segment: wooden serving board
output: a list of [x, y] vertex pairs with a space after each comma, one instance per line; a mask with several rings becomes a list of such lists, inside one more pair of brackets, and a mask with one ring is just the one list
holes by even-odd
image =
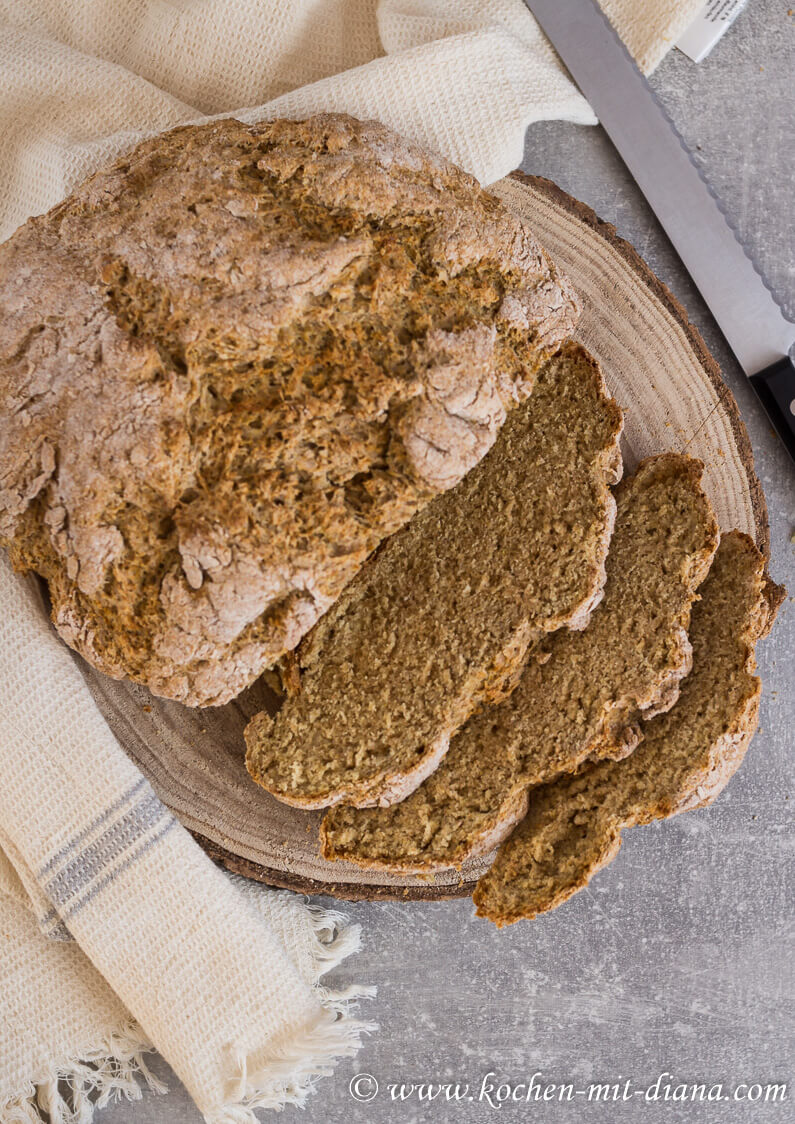
[[[765, 503], [754, 469], [748, 437], [734, 401], [704, 343], [673, 296], [614, 229], [548, 181], [516, 174], [495, 186], [496, 194], [522, 215], [577, 288], [585, 308], [577, 336], [601, 361], [610, 391], [626, 411], [623, 451], [627, 471], [646, 455], [667, 450], [687, 451], [706, 462], [704, 482], [723, 531], [736, 527], [752, 535], [766, 555], [769, 543]], [[109, 679], [80, 662], [96, 701], [120, 741], [168, 805], [210, 855], [234, 871], [277, 886], [347, 898], [440, 899], [468, 894], [490, 860], [479, 859], [430, 879], [395, 877], [321, 859], [318, 853], [319, 813], [305, 813], [281, 804], [252, 783], [245, 772], [243, 730], [249, 717], [264, 706], [274, 709], [277, 699], [262, 680], [225, 707], [195, 710], [153, 697], [145, 688]]]

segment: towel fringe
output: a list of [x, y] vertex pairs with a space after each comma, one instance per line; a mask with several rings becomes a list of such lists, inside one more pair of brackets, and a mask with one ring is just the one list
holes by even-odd
[[[363, 1036], [377, 1029], [377, 1024], [354, 1017], [357, 1000], [375, 996], [376, 988], [356, 984], [331, 990], [316, 981], [313, 989], [323, 1009], [316, 1023], [305, 1032], [293, 1035], [281, 1045], [271, 1045], [267, 1060], [252, 1070], [252, 1059], [242, 1052], [234, 1059], [238, 1079], [227, 1103], [204, 1114], [205, 1124], [261, 1124], [254, 1112], [259, 1109], [278, 1110], [287, 1104], [303, 1107], [308, 1097], [315, 1089], [318, 1079], [331, 1074], [338, 1059], [353, 1056], [361, 1048]], [[349, 924], [346, 915], [337, 910], [327, 909], [306, 899], [306, 904], [316, 942], [313, 952], [317, 976], [322, 977], [361, 948], [361, 927], [356, 924]]]
[[319, 976], [323, 976], [341, 963], [349, 956], [361, 950], [361, 926], [357, 924], [348, 924], [348, 917], [339, 911], [322, 907], [306, 899], [306, 906], [312, 925], [312, 930], [316, 938], [315, 961]]
[[293, 1036], [284, 1045], [269, 1052], [268, 1060], [258, 1069], [251, 1072], [248, 1057], [242, 1053], [235, 1059], [239, 1077], [236, 1092], [227, 1103], [204, 1114], [205, 1124], [261, 1124], [254, 1112], [259, 1109], [279, 1110], [287, 1104], [304, 1107], [308, 1096], [314, 1091], [318, 1079], [331, 1074], [338, 1059], [354, 1055], [362, 1046], [362, 1036], [377, 1029], [377, 1024], [355, 1018], [347, 1008], [349, 1001], [339, 1001], [333, 1008], [325, 1007], [320, 1017], [311, 1029]]
[[42, 1114], [47, 1113], [51, 1124], [91, 1124], [95, 1108], [102, 1108], [110, 1102], [124, 1098], [130, 1101], [141, 1099], [142, 1089], [138, 1079], [142, 1079], [146, 1087], [154, 1092], [165, 1093], [168, 1089], [147, 1067], [143, 1056], [155, 1050], [135, 1021], [130, 1021], [76, 1058], [62, 1060], [39, 1082], [29, 1084], [26, 1088], [0, 1104], [0, 1120], [5, 1124], [41, 1124]]
[[[316, 982], [312, 988], [323, 1009], [312, 1027], [268, 1048], [267, 1059], [252, 1067], [252, 1059], [242, 1052], [232, 1060], [237, 1076], [229, 1102], [204, 1114], [206, 1124], [261, 1124], [254, 1112], [259, 1109], [279, 1109], [288, 1103], [302, 1108], [321, 1077], [331, 1075], [338, 1059], [354, 1055], [362, 1045], [363, 1036], [377, 1029], [377, 1024], [353, 1016], [358, 999], [374, 997], [376, 988], [353, 984], [334, 990]], [[62, 1061], [43, 1079], [0, 1104], [1, 1124], [41, 1124], [43, 1114], [48, 1114], [50, 1124], [92, 1124], [94, 1110], [118, 1099], [139, 1100], [143, 1094], [139, 1078], [149, 1090], [165, 1094], [167, 1087], [149, 1070], [143, 1057], [155, 1049], [136, 1022], [130, 1021], [89, 1050], [82, 1051], [80, 1057]], [[316, 944], [313, 950], [317, 977], [321, 977], [361, 948], [361, 926], [348, 924], [343, 913], [307, 903]]]
[[[327, 909], [306, 899], [306, 905], [312, 924], [312, 929], [317, 941], [313, 954], [319, 979], [338, 966], [349, 956], [360, 951], [362, 946], [360, 925], [348, 923], [347, 915], [337, 910]], [[357, 985], [353, 984], [341, 989], [329, 989], [319, 982], [315, 983], [315, 991], [323, 1007], [344, 1017], [355, 1000], [375, 997], [377, 990], [374, 986]]]

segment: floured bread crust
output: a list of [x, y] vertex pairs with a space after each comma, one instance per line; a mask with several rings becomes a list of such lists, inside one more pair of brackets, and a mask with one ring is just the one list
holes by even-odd
[[574, 295], [522, 222], [469, 176], [378, 124], [322, 114], [301, 122], [277, 121], [248, 126], [232, 120], [183, 127], [144, 143], [86, 182], [49, 214], [29, 221], [0, 250], [0, 538], [18, 569], [36, 571], [48, 581], [56, 626], [63, 637], [102, 672], [142, 682], [156, 693], [192, 705], [223, 704], [294, 646], [333, 602], [373, 549], [435, 495], [454, 486], [489, 450], [509, 411], [529, 395], [538, 365], [570, 335], [578, 314]]
[[629, 759], [588, 764], [581, 771], [530, 791], [528, 815], [499, 851], [493, 867], [479, 882], [474, 895], [478, 913], [501, 926], [555, 908], [590, 881], [595, 873], [614, 858], [620, 846], [621, 830], [711, 803], [740, 765], [757, 724], [762, 685], [755, 672], [755, 642], [769, 630], [784, 592], [765, 576], [763, 558], [751, 539], [737, 531], [724, 535], [691, 617], [690, 636], [693, 649], [693, 670], [681, 685], [679, 698], [674, 708], [644, 724], [644, 741]]

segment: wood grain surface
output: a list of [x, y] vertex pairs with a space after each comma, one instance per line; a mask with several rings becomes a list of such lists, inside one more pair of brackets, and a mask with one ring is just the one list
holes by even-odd
[[[769, 544], [766, 505], [754, 471], [748, 437], [734, 401], [704, 343], [673, 296], [615, 230], [549, 181], [516, 173], [492, 188], [508, 205], [523, 215], [580, 293], [585, 307], [577, 336], [601, 361], [609, 389], [627, 412], [622, 448], [627, 471], [646, 455], [666, 450], [686, 451], [705, 462], [704, 483], [723, 531], [736, 527], [752, 535], [767, 555]], [[244, 768], [243, 729], [249, 717], [263, 706], [273, 711], [279, 700], [262, 679], [228, 706], [196, 710], [153, 697], [144, 687], [110, 680], [81, 661], [81, 667], [96, 701], [120, 741], [166, 803], [212, 857], [245, 876], [308, 893], [327, 893], [342, 898], [440, 899], [468, 895], [491, 857], [470, 861], [459, 871], [443, 872], [432, 878], [396, 877], [324, 860], [319, 856], [317, 834], [321, 813], [305, 813], [281, 804], [251, 782]]]

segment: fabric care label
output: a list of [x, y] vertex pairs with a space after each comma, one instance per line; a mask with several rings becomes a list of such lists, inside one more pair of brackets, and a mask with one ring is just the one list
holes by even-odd
[[707, 0], [698, 16], [677, 41], [676, 47], [697, 63], [704, 59], [729, 27], [746, 4], [748, 0]]

